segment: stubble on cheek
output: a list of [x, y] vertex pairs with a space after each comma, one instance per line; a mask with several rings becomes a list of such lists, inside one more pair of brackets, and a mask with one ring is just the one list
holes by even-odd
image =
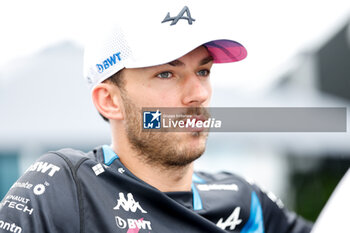
[[[188, 165], [202, 155], [205, 150], [205, 144], [207, 136], [206, 132], [149, 132], [142, 131], [142, 119], [141, 108], [137, 107], [125, 94], [122, 97], [126, 115], [125, 120], [125, 131], [133, 150], [136, 151], [138, 158], [146, 163], [156, 166], [160, 166], [166, 168], [182, 167]], [[195, 141], [195, 147], [191, 143]]]

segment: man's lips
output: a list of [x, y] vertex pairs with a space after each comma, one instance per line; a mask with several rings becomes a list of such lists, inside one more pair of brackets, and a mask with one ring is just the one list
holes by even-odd
[[200, 121], [203, 122], [207, 120], [208, 118], [203, 115], [196, 115], [192, 116], [189, 118], [192, 122], [193, 118], [195, 121], [196, 122]]
[[202, 127], [197, 127], [197, 122], [203, 122], [207, 120], [208, 118], [203, 115], [195, 115], [188, 118], [191, 122], [195, 121], [194, 123], [194, 127], [191, 126], [191, 124], [188, 128], [188, 131], [193, 132], [199, 132], [204, 130], [203, 123], [202, 124], [201, 123]]

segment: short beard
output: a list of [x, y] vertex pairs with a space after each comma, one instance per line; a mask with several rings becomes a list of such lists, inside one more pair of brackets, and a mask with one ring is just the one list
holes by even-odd
[[[141, 107], [139, 108], [129, 99], [124, 91], [122, 91], [122, 98], [125, 109], [125, 129], [127, 137], [132, 147], [137, 153], [140, 159], [146, 163], [155, 166], [159, 166], [165, 169], [172, 168], [178, 168], [187, 166], [200, 157], [205, 152], [205, 145], [208, 134], [207, 132], [151, 132], [142, 131]], [[203, 144], [195, 148], [191, 147], [181, 146], [181, 137], [186, 135], [184, 134], [191, 134], [191, 137], [202, 137]]]

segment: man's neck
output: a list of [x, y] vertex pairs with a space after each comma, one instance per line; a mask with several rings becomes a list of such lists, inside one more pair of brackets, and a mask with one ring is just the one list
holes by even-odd
[[136, 154], [135, 150], [124, 148], [122, 149], [113, 144], [112, 147], [113, 151], [117, 153], [121, 161], [125, 167], [129, 170], [137, 177], [152, 186], [163, 192], [190, 191], [191, 191], [192, 178], [193, 170], [193, 163], [186, 166], [180, 167], [166, 167], [154, 164], [148, 163], [141, 159], [141, 156]]

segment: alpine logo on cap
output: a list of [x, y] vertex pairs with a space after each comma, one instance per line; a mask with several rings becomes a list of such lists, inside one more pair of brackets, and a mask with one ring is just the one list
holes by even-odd
[[[189, 8], [186, 6], [184, 6], [182, 10], [180, 12], [176, 17], [170, 17], [170, 13], [169, 11], [164, 19], [161, 23], [166, 23], [164, 22], [172, 21], [171, 26], [174, 25], [176, 25], [179, 20], [182, 19], [187, 20], [188, 22], [188, 24], [192, 25], [193, 21], [195, 21], [195, 19], [191, 17], [191, 14]], [[185, 13], [188, 16], [184, 16]]]

